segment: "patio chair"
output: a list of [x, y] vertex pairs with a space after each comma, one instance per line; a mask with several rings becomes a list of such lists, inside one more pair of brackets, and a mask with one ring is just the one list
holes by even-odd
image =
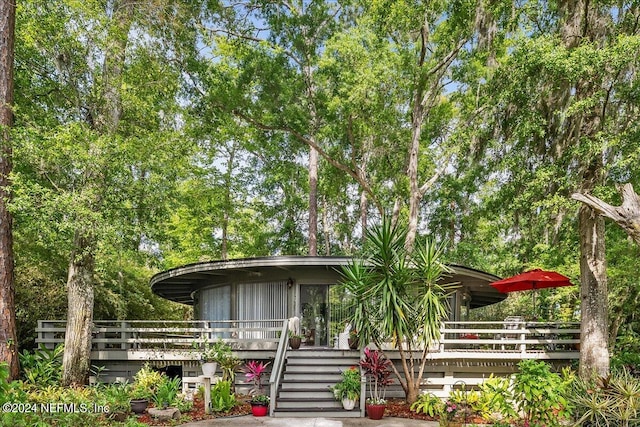
[[[517, 330], [521, 329], [521, 326], [524, 321], [524, 316], [509, 316], [504, 319], [504, 330]], [[505, 341], [506, 340], [515, 340], [519, 338], [519, 334], [515, 333], [502, 333], [498, 334], [501, 340]], [[501, 347], [503, 351], [505, 348], [505, 344], [503, 343]]]

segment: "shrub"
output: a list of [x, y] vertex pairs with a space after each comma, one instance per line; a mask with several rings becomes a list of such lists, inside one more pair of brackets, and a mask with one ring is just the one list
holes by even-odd
[[270, 364], [253, 360], [246, 363], [243, 369], [247, 382], [253, 383], [254, 387], [250, 390], [250, 394], [263, 394], [262, 380], [262, 376], [266, 371], [266, 367]]
[[512, 402], [513, 397], [510, 388], [510, 382], [508, 378], [502, 377], [496, 377], [492, 375], [478, 386], [479, 390], [479, 405], [481, 408], [481, 417], [495, 422], [502, 418], [509, 419], [517, 415]]
[[366, 400], [371, 404], [382, 404], [386, 403], [385, 398], [386, 387], [392, 383], [393, 379], [389, 378], [392, 373], [390, 367], [392, 362], [388, 359], [378, 350], [373, 350], [368, 347], [364, 349], [364, 356], [359, 363], [369, 381], [370, 398]]
[[517, 408], [524, 416], [525, 422], [532, 426], [559, 426], [561, 419], [565, 419], [570, 416], [569, 403], [566, 398], [567, 384], [558, 374], [551, 372], [549, 365], [543, 362], [532, 360], [523, 360], [518, 364], [519, 370], [514, 376], [513, 391], [513, 400]]
[[64, 352], [64, 348], [62, 344], [58, 345], [53, 349], [48, 349], [42, 345], [32, 353], [26, 350], [19, 354], [20, 364], [23, 370], [23, 376], [26, 382], [33, 386], [43, 387], [44, 386], [59, 384], [62, 372], [62, 356]]
[[602, 426], [614, 425], [619, 426], [638, 425], [630, 422], [637, 422], [640, 412], [640, 380], [632, 375], [626, 370], [612, 372], [610, 377], [587, 381], [576, 378], [568, 398], [574, 406], [574, 417], [576, 421], [575, 425]]
[[101, 390], [105, 402], [109, 409], [109, 413], [115, 413], [122, 412], [126, 413], [130, 412], [130, 386], [126, 384], [115, 383], [106, 385]]
[[341, 380], [334, 386], [330, 388], [337, 400], [341, 400], [345, 398], [355, 400], [359, 398], [361, 390], [361, 376], [359, 370], [355, 367], [351, 367], [341, 373]]
[[159, 384], [155, 392], [152, 396], [152, 399], [156, 407], [161, 408], [168, 406], [173, 405], [177, 396], [180, 384], [180, 378], [170, 378], [162, 374], [162, 380]]
[[438, 397], [431, 393], [424, 393], [419, 395], [417, 400], [411, 405], [410, 409], [417, 413], [424, 413], [432, 417], [434, 417], [442, 413], [444, 409], [444, 402]]
[[235, 396], [231, 391], [231, 381], [220, 381], [212, 388], [211, 399], [212, 410], [216, 412], [228, 412], [237, 404]]
[[138, 399], [151, 399], [157, 388], [164, 380], [165, 376], [159, 372], [154, 370], [146, 363], [134, 376], [133, 386], [131, 392], [131, 397]]

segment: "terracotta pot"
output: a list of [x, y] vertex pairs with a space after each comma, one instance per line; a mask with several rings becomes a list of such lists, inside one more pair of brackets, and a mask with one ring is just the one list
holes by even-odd
[[267, 415], [269, 407], [268, 404], [258, 404], [252, 403], [251, 405], [252, 411], [252, 415], [256, 417], [263, 417]]
[[302, 340], [300, 337], [290, 337], [289, 340], [289, 346], [293, 349], [295, 350], [300, 348]]
[[367, 404], [366, 407], [367, 414], [370, 419], [375, 420], [379, 420], [383, 418], [386, 405], [382, 404]]

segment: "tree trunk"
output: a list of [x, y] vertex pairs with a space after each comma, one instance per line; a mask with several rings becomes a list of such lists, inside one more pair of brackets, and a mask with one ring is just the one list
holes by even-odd
[[65, 349], [63, 359], [63, 376], [62, 381], [64, 385], [79, 386], [86, 383], [90, 367], [91, 337], [93, 322], [93, 315], [94, 293], [93, 285], [94, 263], [94, 253], [93, 237], [89, 232], [77, 231], [74, 240], [75, 249], [70, 260], [67, 286], [68, 298], [68, 309], [65, 342]]
[[317, 245], [318, 201], [318, 151], [311, 147], [309, 155], [309, 237], [309, 256], [317, 256]]
[[13, 240], [12, 231], [12, 217], [7, 206], [10, 199], [10, 192], [11, 184], [9, 178], [12, 168], [12, 148], [9, 131], [13, 123], [13, 114], [12, 110], [14, 86], [13, 79], [15, 18], [16, 2], [12, 0], [0, 0], [0, 125], [1, 129], [0, 164], [0, 362], [7, 362], [9, 369], [9, 381], [17, 379], [19, 374], [15, 309], [14, 270]]
[[580, 250], [581, 256], [580, 262], [581, 280], [581, 331], [580, 376], [585, 379], [594, 376], [607, 376], [609, 372], [608, 327], [608, 299], [605, 254], [604, 231], [604, 220], [597, 213], [587, 206], [581, 206], [579, 214]]

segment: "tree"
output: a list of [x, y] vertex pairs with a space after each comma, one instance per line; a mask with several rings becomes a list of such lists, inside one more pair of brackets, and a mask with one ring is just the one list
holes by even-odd
[[[153, 239], [159, 227], [149, 226], [162, 218], [189, 149], [189, 141], [177, 137], [176, 120], [179, 74], [176, 70], [176, 61], [167, 61], [167, 55], [179, 55], [185, 39], [176, 36], [176, 28], [189, 33], [188, 25], [174, 25], [190, 12], [169, 2], [138, 3], [124, 0], [105, 4], [66, 2], [24, 8], [22, 13], [20, 70], [25, 89], [19, 102], [22, 107], [20, 152], [22, 164], [18, 176], [22, 207], [45, 221], [57, 220], [46, 229], [55, 235], [48, 236], [60, 250], [65, 249], [68, 266], [67, 287], [68, 307], [63, 379], [64, 384], [83, 384], [89, 370], [92, 326], [96, 291], [108, 296], [112, 281], [106, 272], [113, 273], [120, 293], [129, 277], [125, 262], [108, 263], [124, 254], [135, 253], [147, 262], [152, 260]], [[115, 311], [120, 318], [126, 311], [121, 308]], [[112, 265], [120, 266], [120, 271], [113, 271]]]
[[16, 2], [3, 0], [0, 3], [0, 154], [0, 326], [0, 360], [8, 363], [9, 369], [9, 380], [18, 379], [18, 357], [15, 306], [14, 273], [14, 262], [12, 228], [12, 216], [8, 208], [11, 188], [10, 176], [12, 169], [12, 146], [10, 132], [13, 122], [13, 92], [14, 42]]
[[[636, 81], [638, 37], [635, 9], [628, 3], [617, 9], [604, 3], [578, 2], [541, 2], [532, 4], [532, 9], [514, 9], [517, 25], [512, 27], [514, 44], [486, 87], [486, 105], [493, 105], [496, 120], [484, 125], [478, 133], [477, 145], [492, 155], [484, 157], [486, 183], [493, 192], [494, 211], [500, 210], [509, 220], [510, 226], [504, 229], [505, 236], [519, 243], [521, 263], [525, 266], [547, 251], [547, 257], [554, 262], [569, 263], [566, 257], [572, 246], [580, 248], [580, 263], [582, 338], [580, 371], [584, 375], [606, 375], [609, 370], [607, 284], [603, 221], [584, 204], [576, 217], [570, 198], [571, 193], [597, 193], [606, 187], [607, 180], [615, 181], [621, 174], [630, 173], [623, 159], [635, 146], [637, 110], [630, 92]], [[578, 230], [571, 226], [577, 219]], [[486, 140], [492, 143], [483, 147]]]
[[342, 285], [349, 301], [352, 314], [349, 321], [358, 334], [361, 342], [372, 342], [381, 350], [384, 343], [392, 343], [399, 352], [403, 375], [393, 366], [394, 371], [405, 393], [408, 404], [415, 402], [418, 396], [430, 346], [439, 340], [441, 322], [447, 317], [449, 309], [447, 299], [453, 285], [442, 284], [450, 270], [442, 261], [443, 249], [429, 240], [417, 243], [412, 252], [407, 251], [405, 244], [409, 226], [394, 224], [386, 217], [380, 226], [367, 230], [365, 257], [342, 269]]
[[[316, 76], [318, 60], [323, 44], [336, 28], [341, 10], [341, 4], [321, 1], [301, 2], [275, 2], [249, 1], [230, 6], [226, 4], [213, 24], [221, 24], [220, 28], [214, 26], [209, 30], [214, 36], [214, 52], [222, 52], [223, 60], [201, 75], [200, 80], [210, 92], [206, 96], [212, 99], [211, 105], [236, 116], [245, 122], [266, 133], [280, 132], [290, 139], [308, 146], [308, 255], [317, 255], [319, 155], [319, 131], [322, 124], [322, 101]], [[226, 88], [215, 88], [213, 79], [226, 74]]]

